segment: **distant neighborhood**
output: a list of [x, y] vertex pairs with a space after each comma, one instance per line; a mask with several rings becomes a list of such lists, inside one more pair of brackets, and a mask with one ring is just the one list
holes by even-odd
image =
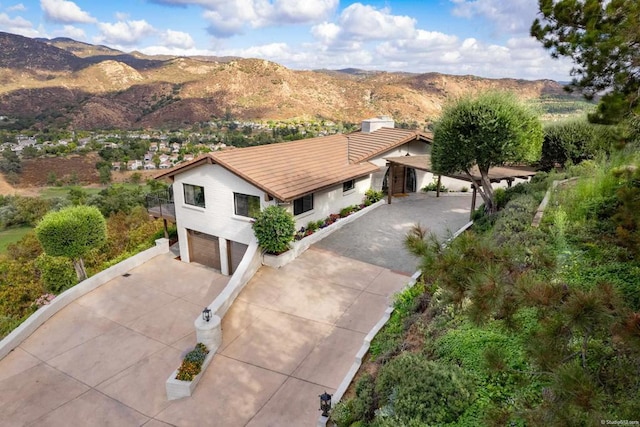
[[56, 131], [51, 134], [44, 132], [29, 134], [13, 132], [0, 129], [0, 151], [10, 150], [23, 159], [45, 156], [54, 156], [97, 152], [113, 171], [125, 171], [167, 169], [183, 162], [193, 160], [198, 154], [220, 150], [230, 146], [240, 147], [286, 141], [353, 131], [357, 127], [350, 123], [336, 123], [329, 121], [250, 121], [220, 120], [197, 124], [187, 129], [175, 130], [102, 131]]

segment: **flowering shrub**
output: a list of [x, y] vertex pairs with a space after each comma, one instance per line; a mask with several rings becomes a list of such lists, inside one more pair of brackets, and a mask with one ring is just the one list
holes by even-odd
[[184, 381], [192, 381], [194, 377], [198, 375], [200, 372], [206, 356], [210, 352], [203, 343], [197, 343], [194, 349], [185, 356], [181, 365], [177, 372], [176, 379]]

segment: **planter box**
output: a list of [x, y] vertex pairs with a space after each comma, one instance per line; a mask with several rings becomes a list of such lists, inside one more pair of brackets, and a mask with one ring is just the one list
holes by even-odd
[[211, 362], [215, 354], [215, 351], [210, 351], [207, 355], [204, 361], [199, 374], [191, 381], [187, 381], [177, 380], [176, 377], [178, 370], [176, 369], [166, 381], [166, 388], [167, 398], [169, 401], [191, 396], [201, 378], [204, 374], [208, 366]]
[[309, 248], [313, 244], [328, 236], [345, 225], [355, 220], [361, 216], [380, 206], [386, 204], [386, 200], [383, 199], [346, 217], [341, 218], [332, 224], [324, 228], [320, 229], [312, 234], [292, 243], [291, 249], [286, 252], [279, 255], [263, 254], [263, 265], [269, 266], [275, 268], [280, 268], [296, 258]]

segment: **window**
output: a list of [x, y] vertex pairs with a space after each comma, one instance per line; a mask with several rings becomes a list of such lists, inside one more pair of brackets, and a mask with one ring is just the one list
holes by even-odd
[[347, 192], [354, 189], [355, 187], [355, 180], [351, 180], [343, 182], [343, 192]]
[[204, 188], [200, 186], [193, 185], [187, 184], [183, 184], [184, 192], [184, 199], [186, 204], [205, 208], [205, 199]]
[[294, 215], [298, 215], [309, 211], [313, 209], [313, 194], [310, 194], [294, 200], [293, 205], [294, 203]]
[[247, 217], [256, 218], [260, 211], [260, 198], [261, 197], [237, 193], [234, 193], [235, 214], [238, 215]]

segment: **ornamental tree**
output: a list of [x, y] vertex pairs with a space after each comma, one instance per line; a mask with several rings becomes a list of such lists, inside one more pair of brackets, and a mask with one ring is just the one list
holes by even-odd
[[105, 218], [96, 207], [80, 205], [66, 208], [61, 210], [47, 213], [35, 228], [36, 235], [46, 254], [52, 256], [61, 256], [72, 260], [79, 282], [87, 278], [83, 258], [89, 250], [101, 247], [107, 240], [107, 231]]
[[597, 113], [590, 117], [596, 121], [606, 123], [615, 123], [631, 112], [638, 114], [640, 91], [640, 3], [636, 0], [538, 0], [541, 18], [535, 20], [531, 28], [531, 35], [540, 41], [546, 49], [550, 50], [552, 57], [567, 57], [573, 59], [574, 65], [571, 73], [574, 78], [570, 87], [579, 90], [589, 99], [600, 93], [607, 93], [601, 98]]
[[[467, 96], [445, 105], [441, 118], [435, 125], [431, 159], [434, 172], [443, 175], [463, 172], [473, 183], [484, 202], [486, 211], [493, 213], [497, 210], [491, 185], [488, 175], [489, 168], [515, 162], [533, 162], [539, 159], [543, 140], [542, 126], [536, 114], [510, 94], [497, 92], [488, 92], [475, 96]], [[471, 170], [474, 166], [478, 167], [481, 176], [480, 183], [475, 182], [472, 177]]]

